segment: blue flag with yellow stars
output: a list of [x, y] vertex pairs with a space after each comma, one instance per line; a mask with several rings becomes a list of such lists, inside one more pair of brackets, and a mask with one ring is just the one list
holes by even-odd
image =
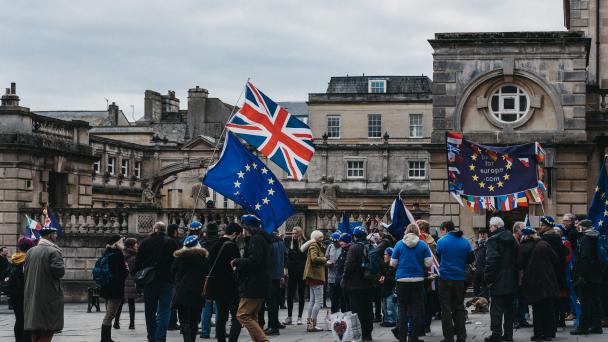
[[588, 219], [592, 221], [595, 228], [603, 235], [608, 234], [608, 177], [606, 174], [605, 162], [602, 162], [602, 165], [592, 200], [591, 205], [588, 211]]
[[288, 218], [293, 214], [294, 210], [281, 184], [272, 172], [261, 161], [239, 142], [232, 132], [228, 132], [224, 146], [218, 162], [209, 168], [204, 178], [203, 183], [241, 206], [248, 212], [257, 216], [261, 219], [263, 227], [267, 232], [273, 232]]

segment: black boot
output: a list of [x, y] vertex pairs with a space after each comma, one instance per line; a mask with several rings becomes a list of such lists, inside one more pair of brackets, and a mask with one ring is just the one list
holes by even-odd
[[101, 325], [101, 342], [114, 342], [111, 338], [111, 332], [112, 326]]

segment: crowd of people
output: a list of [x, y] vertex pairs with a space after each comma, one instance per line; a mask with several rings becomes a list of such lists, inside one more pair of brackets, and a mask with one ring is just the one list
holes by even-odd
[[[320, 322], [333, 313], [350, 311], [358, 316], [363, 341], [371, 341], [374, 323], [390, 328], [397, 340], [416, 342], [430, 331], [432, 319], [441, 319], [442, 342], [463, 341], [467, 339], [465, 297], [470, 285], [476, 298], [483, 298], [490, 308], [491, 334], [485, 342], [512, 341], [514, 328], [533, 327], [533, 341], [550, 341], [567, 320], [578, 320], [572, 335], [602, 334], [602, 317], [608, 317], [608, 294], [600, 289], [608, 284], [608, 268], [598, 259], [597, 234], [588, 220], [565, 214], [560, 225], [550, 216], [541, 216], [539, 228], [533, 229], [521, 221], [508, 228], [500, 217], [491, 217], [488, 230], [480, 229], [473, 244], [452, 221], [443, 222], [432, 235], [428, 221], [419, 220], [406, 227], [402, 238], [396, 239], [379, 225], [361, 224], [348, 233], [312, 231], [308, 239], [301, 227], [296, 227], [285, 237], [265, 231], [259, 218], [246, 214], [238, 221], [223, 225], [221, 235], [217, 223], [192, 221], [182, 235], [177, 226], [156, 222], [150, 235], [141, 241], [117, 235], [111, 236], [93, 271], [93, 277], [100, 286], [100, 296], [106, 300], [106, 311], [100, 327], [101, 342], [111, 342], [112, 329], [120, 329], [121, 309], [126, 302], [129, 312], [129, 329], [135, 329], [135, 301], [143, 295], [147, 341], [166, 341], [167, 330], [178, 328], [185, 342], [211, 337], [212, 318], [215, 314], [215, 340], [237, 342], [244, 326], [253, 341], [266, 341], [289, 325], [305, 325], [305, 331], [312, 333], [323, 331]], [[9, 258], [7, 248], [0, 249], [0, 264], [16, 319], [14, 329], [15, 341], [50, 341], [55, 333], [63, 329], [63, 294], [59, 283], [65, 272], [61, 249], [57, 245], [57, 230], [46, 226], [40, 232], [41, 238], [36, 243], [24, 237], [18, 239], [16, 253]], [[279, 311], [286, 303], [287, 317], [280, 322]], [[320, 315], [329, 299], [328, 314]], [[293, 316], [296, 297], [298, 301], [297, 317]], [[528, 321], [532, 307], [532, 324]]]

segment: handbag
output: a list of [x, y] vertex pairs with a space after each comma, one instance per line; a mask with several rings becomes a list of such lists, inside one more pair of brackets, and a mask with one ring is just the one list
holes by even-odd
[[142, 289], [147, 285], [151, 283], [155, 276], [156, 268], [156, 266], [150, 266], [142, 269], [136, 272], [134, 276], [134, 281], [137, 289]]
[[216, 277], [211, 275], [225, 246], [233, 241], [227, 241], [222, 244], [222, 245], [216, 257], [208, 274], [205, 278], [205, 281], [203, 287], [203, 296], [206, 298], [210, 298], [211, 294], [211, 289], [215, 286], [214, 282]]

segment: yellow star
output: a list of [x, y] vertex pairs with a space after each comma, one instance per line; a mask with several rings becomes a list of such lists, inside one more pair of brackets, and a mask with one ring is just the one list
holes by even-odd
[[238, 180], [234, 182], [234, 186], [237, 188], [241, 188], [240, 187], [241, 184]]
[[269, 200], [266, 196], [263, 200], [264, 205], [265, 204], [268, 204], [269, 202]]
[[512, 165], [511, 163], [507, 163], [505, 167], [506, 167], [507, 170], [510, 170]]
[[605, 205], [608, 205], [608, 200], [606, 200], [605, 203]]
[[477, 160], [477, 155], [475, 154], [474, 153], [471, 157], [472, 160], [475, 161]]
[[605, 210], [604, 212], [604, 216], [608, 216], [608, 210]]
[[474, 181], [478, 181], [479, 177], [477, 175], [473, 175], [472, 178]]
[[485, 181], [484, 183], [483, 181], [479, 183], [479, 186], [482, 188], [486, 187], [485, 186]]
[[509, 176], [510, 178], [509, 174], [506, 174], [502, 177], [506, 180], [509, 180]]
[[254, 162], [252, 165], [254, 169], [257, 169], [257, 164]]
[[605, 193], [602, 192], [601, 194], [601, 198], [605, 198]]
[[255, 210], [260, 210], [261, 206], [258, 202], [255, 206]]
[[502, 181], [498, 181], [497, 184], [498, 187], [503, 187], [503, 182]]
[[602, 226], [603, 224], [603, 220], [599, 220], [601, 221], [598, 221], [598, 226]]
[[246, 164], [248, 165], [245, 165], [245, 167], [246, 171], [250, 171], [250, 167], [251, 169], [250, 165]]
[[494, 187], [495, 186], [491, 185], [489, 187], [488, 185], [488, 189], [490, 192], [494, 191]]
[[274, 191], [275, 192], [271, 187], [269, 190], [268, 188], [268, 193], [270, 196], [274, 195]]
[[595, 188], [595, 192], [599, 192], [599, 188], [597, 185]]
[[469, 167], [471, 171], [474, 171], [475, 169], [475, 165], [473, 164], [472, 163]]
[[273, 183], [274, 185], [274, 180], [271, 178], [269, 178], [268, 181], [268, 183], [272, 185]]
[[244, 173], [241, 171], [238, 172], [238, 177], [240, 178], [244, 178]]
[[268, 168], [267, 170], [264, 166], [261, 170], [262, 174], [267, 174], [268, 170]]
[[241, 193], [238, 191], [234, 193], [234, 195], [238, 195]]

